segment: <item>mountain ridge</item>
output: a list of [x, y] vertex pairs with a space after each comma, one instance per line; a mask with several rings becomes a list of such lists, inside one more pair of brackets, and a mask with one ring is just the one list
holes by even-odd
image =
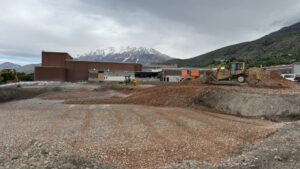
[[167, 62], [169, 63], [178, 64], [179, 66], [186, 67], [184, 66], [193, 67], [203, 67], [212, 66], [218, 64], [223, 60], [238, 61], [246, 61], [249, 67], [258, 67], [261, 65], [266, 66], [270, 66], [284, 64], [289, 64], [300, 61], [300, 23], [297, 23], [290, 26], [286, 27], [262, 37], [256, 40], [232, 45], [215, 50], [202, 55], [187, 59], [174, 59]]
[[279, 30], [272, 33], [271, 34], [285, 33], [289, 33], [293, 32], [300, 31], [300, 22], [296, 23], [292, 25], [284, 27]]
[[136, 63], [147, 64], [153, 62], [165, 62], [173, 58], [170, 57], [170, 56], [163, 54], [156, 50], [152, 48], [138, 47], [127, 47], [117, 48], [109, 47], [111, 48], [103, 49], [98, 49], [85, 54], [76, 59], [78, 60], [91, 61], [116, 62], [129, 63]]
[[42, 64], [31, 64], [23, 65], [23, 66], [13, 63], [9, 62], [5, 62], [5, 63], [0, 64], [0, 70], [3, 69], [16, 69], [16, 71], [21, 73], [22, 72], [27, 74], [31, 74], [34, 73], [34, 69], [36, 66], [40, 66]]
[[16, 69], [17, 72], [22, 72], [27, 74], [31, 74], [34, 73], [34, 70], [36, 66], [41, 66], [41, 64], [28, 64], [26, 65], [25, 65], [21, 67]]
[[22, 66], [14, 63], [9, 62], [5, 62], [1, 64], [0, 65], [0, 69], [14, 69], [19, 68]]

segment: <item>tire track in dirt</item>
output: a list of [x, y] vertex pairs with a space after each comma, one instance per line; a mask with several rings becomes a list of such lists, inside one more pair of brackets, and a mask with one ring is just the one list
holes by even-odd
[[[160, 134], [150, 121], [144, 116], [139, 113], [142, 110], [130, 107], [121, 107], [112, 107], [113, 113], [120, 128], [116, 131], [112, 137], [120, 139], [120, 144], [115, 148], [111, 148], [107, 149], [105, 153], [107, 157], [104, 161], [114, 164], [114, 165], [129, 168], [153, 168], [153, 161], [163, 164], [176, 162], [173, 158], [178, 158], [182, 159], [176, 152], [181, 151], [185, 148], [177, 142], [173, 143]], [[131, 125], [130, 121], [124, 121], [127, 120], [133, 120], [133, 124], [143, 125], [147, 131], [143, 130], [135, 134], [131, 132], [132, 129], [126, 125]], [[143, 137], [143, 133], [151, 133], [150, 136]], [[137, 118], [125, 119], [124, 115], [131, 117], [135, 117]], [[178, 139], [178, 137], [174, 137], [174, 140]], [[154, 165], [158, 167], [158, 164]], [[99, 160], [102, 161], [102, 159]]]
[[[249, 120], [245, 123], [241, 120], [245, 119], [236, 119], [238, 117], [227, 115], [229, 117], [222, 118], [218, 118], [218, 116], [227, 116], [225, 115], [220, 115], [214, 114], [211, 116], [208, 114], [209, 112], [202, 113], [197, 111], [185, 110], [185, 113], [182, 113], [182, 111], [176, 109], [172, 111], [179, 116], [193, 120], [202, 121], [210, 127], [202, 131], [198, 131], [202, 134], [199, 135], [202, 137], [205, 135], [204, 139], [208, 139], [209, 140], [217, 145], [225, 147], [229, 149], [236, 148], [243, 144], [255, 143], [256, 141], [261, 139], [265, 137], [266, 131], [265, 134], [257, 135], [257, 130], [261, 130], [263, 129], [270, 132], [274, 130], [273, 128], [269, 130], [265, 128], [269, 126], [274, 124], [270, 122], [261, 122], [261, 124], [254, 123]], [[236, 143], [234, 147], [231, 141], [224, 142], [223, 137], [230, 138]], [[242, 134], [235, 134], [240, 132], [241, 128], [243, 130]], [[232, 123], [228, 123], [228, 121], [232, 121]], [[218, 133], [214, 132], [218, 130]], [[210, 132], [212, 134], [206, 134]], [[230, 117], [234, 119], [230, 119]], [[205, 121], [202, 120], [205, 119]], [[165, 108], [168, 109], [170, 108]]]
[[[115, 139], [115, 140], [119, 140], [115, 148], [110, 148], [105, 150], [105, 154], [106, 158], [104, 161], [115, 165], [118, 166], [130, 168], [140, 168], [142, 167], [137, 167], [141, 161], [139, 154], [138, 156], [139, 151], [135, 151], [136, 146], [140, 146], [143, 142], [132, 133], [127, 125], [123, 116], [124, 115], [128, 116], [131, 112], [127, 110], [127, 106], [121, 110], [119, 110], [119, 106], [111, 106], [111, 113], [114, 117], [115, 119], [114, 123], [118, 125], [118, 128], [112, 133], [111, 137]], [[104, 159], [100, 159], [101, 162]]]
[[[133, 135], [130, 131], [128, 127], [128, 125], [127, 127], [124, 121], [124, 119], [121, 114], [125, 114], [124, 112], [122, 113], [117, 109], [119, 108], [111, 107], [113, 113], [115, 118], [116, 118], [118, 125], [119, 123], [120, 128], [114, 133], [114, 137], [121, 138], [122, 138], [123, 135], [127, 140], [132, 141]], [[126, 112], [126, 114], [127, 116], [129, 112]]]
[[[186, 123], [188, 122], [183, 122], [185, 121], [179, 119], [178, 117], [187, 117], [186, 113], [183, 114], [182, 111], [172, 110], [172, 113], [164, 111], [160, 111], [159, 113], [164, 116], [165, 119], [176, 124], [176, 125], [180, 130], [184, 131], [185, 134], [188, 133], [188, 138], [190, 138], [190, 141], [194, 142], [195, 141], [201, 137], [202, 140], [207, 142], [208, 146], [210, 144], [212, 144], [215, 149], [217, 149], [226, 145], [225, 143], [220, 141], [216, 141], [214, 136], [208, 134], [207, 129], [200, 130], [196, 128], [193, 128]], [[191, 118], [194, 120], [195, 120], [195, 118]]]
[[[187, 118], [194, 119], [195, 119], [199, 121], [203, 121], [203, 119], [207, 119], [204, 122], [210, 125], [208, 126], [212, 126], [216, 129], [214, 130], [223, 131], [224, 136], [233, 137], [236, 139], [245, 140], [247, 140], [249, 136], [251, 136], [255, 137], [255, 133], [251, 134], [251, 133], [246, 134], [245, 136], [241, 135], [233, 135], [229, 133], [235, 133], [236, 130], [240, 128], [247, 128], [251, 129], [265, 127], [272, 124], [271, 122], [263, 121], [261, 122], [266, 124], [262, 125], [263, 124], [258, 124], [258, 122], [254, 122], [250, 121], [250, 123], [248, 119], [236, 119], [239, 117], [231, 116], [232, 115], [217, 114], [209, 112], [187, 111], [190, 113], [186, 113], [184, 114]], [[174, 110], [179, 114], [181, 114], [178, 110]], [[228, 121], [230, 121], [233, 123], [228, 123]], [[225, 125], [226, 122], [227, 125]], [[224, 117], [219, 117], [222, 116]]]
[[69, 114], [74, 110], [72, 109], [76, 107], [76, 105], [69, 105], [67, 110], [63, 112], [59, 115], [54, 118], [52, 122], [49, 122], [50, 127], [37, 132], [35, 135], [38, 137], [44, 137], [50, 140], [53, 138], [53, 137], [62, 126], [64, 121], [69, 117]]
[[154, 143], [158, 144], [165, 143], [165, 144], [168, 143], [172, 142], [172, 141], [168, 139], [158, 132], [158, 131], [154, 125], [142, 115], [141, 114], [139, 109], [135, 108], [131, 108], [132, 112], [137, 116], [138, 116], [141, 122], [147, 127], [149, 131], [153, 136], [152, 138], [151, 136], [151, 141]]
[[[220, 119], [212, 117], [210, 117], [205, 114], [201, 114], [202, 112], [187, 111], [189, 112], [182, 115], [181, 111], [175, 110], [174, 113], [178, 114], [178, 116], [205, 123], [209, 127], [203, 130], [199, 131], [200, 137], [204, 139], [208, 140], [216, 146], [219, 147], [224, 147], [222, 148], [228, 147], [228, 149], [232, 148], [232, 142], [224, 142], [222, 139], [223, 137], [235, 139], [233, 140], [244, 140], [246, 139], [239, 135], [233, 135], [230, 131], [236, 129], [234, 128], [238, 128], [236, 122], [232, 123], [228, 126], [226, 126], [225, 121], [225, 119]], [[204, 122], [203, 118], [204, 119], [206, 120]], [[222, 125], [222, 127], [218, 126]], [[217, 133], [215, 132], [218, 131]]]
[[73, 148], [74, 146], [75, 148], [80, 150], [84, 145], [84, 141], [88, 134], [88, 131], [90, 127], [91, 120], [93, 116], [93, 115], [92, 111], [97, 107], [94, 105], [90, 105], [88, 109], [89, 110], [85, 112], [85, 116], [82, 125], [81, 123], [80, 134], [77, 138], [76, 137], [72, 144]]

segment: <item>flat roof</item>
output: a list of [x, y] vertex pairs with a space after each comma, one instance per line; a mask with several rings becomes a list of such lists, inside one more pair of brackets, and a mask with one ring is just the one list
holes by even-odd
[[73, 59], [73, 58], [69, 53], [65, 52], [54, 52], [46, 51], [42, 51], [42, 53], [56, 54], [60, 54], [67, 55], [71, 58]]
[[46, 51], [42, 51], [42, 53], [49, 53], [62, 54], [67, 54], [70, 55], [66, 52], [54, 52]]

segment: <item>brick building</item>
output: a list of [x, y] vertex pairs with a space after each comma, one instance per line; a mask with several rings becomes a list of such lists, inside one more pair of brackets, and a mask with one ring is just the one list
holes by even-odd
[[107, 70], [116, 71], [142, 71], [144, 67], [140, 64], [134, 63], [125, 63], [103, 62], [98, 62], [82, 61], [74, 60], [68, 53], [52, 52], [46, 52], [42, 51], [42, 63], [40, 67], [35, 67], [35, 81], [67, 81], [72, 82], [83, 81], [87, 81], [89, 74], [89, 70], [92, 69], [107, 71]]

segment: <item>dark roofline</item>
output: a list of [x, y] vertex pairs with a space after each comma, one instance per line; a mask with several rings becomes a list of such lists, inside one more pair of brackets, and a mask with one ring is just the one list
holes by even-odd
[[42, 51], [42, 53], [50, 53], [63, 54], [69, 54], [66, 52], [54, 52], [46, 51]]
[[69, 53], [65, 52], [54, 52], [46, 51], [42, 51], [42, 53], [56, 54], [64, 54], [68, 55], [72, 60], [73, 58]]

